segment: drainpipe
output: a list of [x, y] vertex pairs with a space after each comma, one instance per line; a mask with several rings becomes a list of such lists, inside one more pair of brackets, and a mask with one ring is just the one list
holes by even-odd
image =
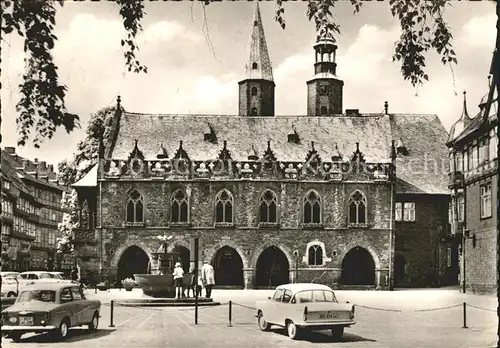
[[390, 258], [388, 274], [388, 282], [389, 290], [393, 290], [392, 271], [392, 265], [394, 261], [392, 249], [393, 249], [393, 245], [392, 241], [393, 237], [393, 233], [394, 201], [394, 183], [395, 182], [391, 183], [391, 205], [390, 203], [391, 208], [390, 217], [389, 238], [389, 248]]

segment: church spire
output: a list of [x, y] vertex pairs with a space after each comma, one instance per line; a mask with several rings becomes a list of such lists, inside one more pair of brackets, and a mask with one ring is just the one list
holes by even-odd
[[246, 79], [261, 79], [271, 81], [273, 81], [272, 67], [268, 51], [261, 15], [258, 2], [256, 2], [254, 15], [252, 32], [248, 46], [248, 61], [245, 66], [246, 70]]
[[273, 80], [272, 67], [267, 47], [261, 15], [258, 1], [255, 8], [250, 39], [247, 51], [247, 61], [245, 65], [245, 79], [239, 82], [239, 115], [246, 116], [274, 116], [274, 94], [275, 84]]

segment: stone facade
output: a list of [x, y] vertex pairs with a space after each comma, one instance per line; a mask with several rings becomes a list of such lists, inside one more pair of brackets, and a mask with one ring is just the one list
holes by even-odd
[[458, 264], [457, 249], [450, 237], [450, 227], [448, 223], [447, 209], [450, 199], [448, 195], [437, 196], [421, 195], [410, 195], [398, 194], [395, 200], [403, 206], [406, 203], [415, 203], [414, 219], [405, 220], [403, 214], [397, 217], [395, 236], [396, 240], [395, 255], [395, 281], [397, 286], [412, 286], [419, 287], [423, 286], [452, 285], [457, 283], [458, 275]]
[[[411, 170], [411, 160], [430, 157], [437, 160], [446, 158], [445, 131], [436, 115], [389, 114], [387, 102], [385, 113], [363, 114], [358, 111], [342, 113], [342, 81], [336, 78], [335, 45], [331, 39], [322, 39], [316, 46], [315, 76], [308, 85], [308, 115], [274, 116], [274, 82], [257, 3], [253, 24], [245, 79], [240, 82], [240, 115], [152, 115], [127, 112], [118, 102], [109, 139], [103, 139], [99, 153], [99, 163], [82, 179], [74, 185], [96, 219], [95, 227], [88, 226], [81, 229], [82, 244], [98, 253], [88, 261], [88, 267], [113, 281], [154, 269], [154, 255], [160, 246], [159, 236], [172, 236], [167, 248], [177, 251], [186, 271], [190, 262], [190, 237], [200, 237], [200, 259], [212, 263], [216, 276], [216, 286], [267, 288], [289, 282], [319, 282], [335, 287], [353, 287], [392, 289], [394, 281], [395, 224], [394, 203], [397, 194], [428, 194], [430, 198], [448, 195], [446, 174]], [[439, 205], [427, 223], [419, 216], [422, 226], [434, 232], [446, 217], [447, 205]], [[426, 242], [419, 233], [410, 233], [416, 245]], [[422, 248], [418, 253], [415, 259], [427, 257], [428, 251]], [[264, 102], [272, 105], [273, 115], [266, 114]], [[257, 107], [257, 114], [248, 113], [248, 107]], [[329, 105], [327, 112], [321, 113], [322, 104]]]

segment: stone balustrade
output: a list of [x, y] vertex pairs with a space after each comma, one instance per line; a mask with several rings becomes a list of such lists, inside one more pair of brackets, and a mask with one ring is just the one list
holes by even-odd
[[210, 180], [219, 178], [236, 179], [265, 179], [288, 180], [305, 180], [310, 179], [328, 181], [342, 181], [352, 175], [363, 173], [369, 180], [378, 181], [390, 181], [393, 166], [389, 163], [339, 162], [323, 162], [319, 163], [297, 162], [288, 162], [276, 161], [272, 162], [256, 160], [241, 161], [223, 160], [193, 161], [182, 159], [177, 160], [173, 159], [143, 160], [139, 158], [134, 158], [130, 160], [104, 159], [100, 161], [100, 179], [122, 179], [179, 180], [194, 179], [201, 180], [205, 179]]

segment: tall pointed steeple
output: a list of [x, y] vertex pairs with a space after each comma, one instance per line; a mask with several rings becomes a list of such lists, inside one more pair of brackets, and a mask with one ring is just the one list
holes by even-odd
[[450, 142], [460, 135], [469, 124], [471, 121], [471, 119], [468, 114], [466, 96], [466, 91], [464, 91], [463, 94], [463, 108], [461, 116], [458, 121], [454, 124], [452, 126], [450, 130], [448, 141], [449, 142]]
[[247, 79], [261, 79], [271, 81], [273, 81], [272, 65], [269, 56], [264, 30], [259, 5], [257, 1], [254, 14], [252, 31], [248, 45], [247, 52], [249, 61], [245, 64], [246, 76]]
[[247, 54], [248, 60], [245, 65], [245, 79], [239, 82], [239, 114], [247, 116], [274, 116], [274, 92], [275, 84], [273, 78], [271, 61], [269, 57], [261, 15], [258, 2], [256, 3], [252, 26], [252, 30], [247, 50]]

